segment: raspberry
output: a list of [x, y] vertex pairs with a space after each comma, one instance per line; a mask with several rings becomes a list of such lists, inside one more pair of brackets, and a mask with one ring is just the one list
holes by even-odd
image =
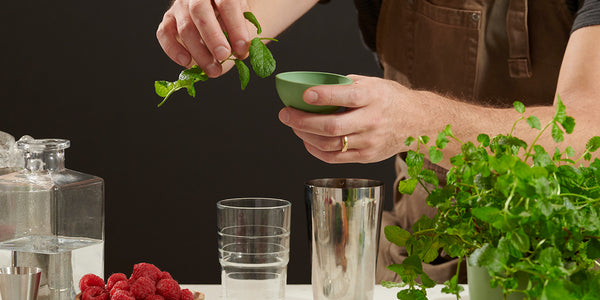
[[143, 300], [164, 300], [164, 297], [160, 295], [152, 294], [154, 295], [150, 295]]
[[136, 299], [144, 299], [148, 296], [153, 294], [156, 292], [155, 281], [147, 277], [142, 276], [144, 277], [139, 277], [136, 281], [131, 284], [130, 289], [131, 292]]
[[111, 300], [136, 300], [134, 296], [128, 291], [122, 290], [118, 290], [111, 296]]
[[142, 276], [147, 277], [154, 281], [156, 283], [160, 278], [162, 274], [161, 270], [159, 269], [155, 266], [151, 264], [147, 263], [140, 263], [135, 265], [134, 266], [133, 271], [130, 279], [132, 280], [136, 280]]
[[113, 273], [108, 279], [106, 285], [107, 290], [112, 290], [113, 286], [118, 282], [123, 280], [127, 280], [127, 276], [125, 274], [121, 273]]
[[156, 287], [156, 291], [157, 293], [165, 298], [165, 300], [179, 300], [180, 293], [180, 289], [179, 285], [175, 280], [171, 279], [162, 279], [157, 283]]
[[109, 294], [107, 290], [103, 287], [95, 286], [89, 286], [82, 294], [81, 299], [84, 300], [109, 300]]
[[79, 286], [82, 293], [86, 291], [88, 288], [92, 286], [96, 286], [104, 288], [105, 287], [104, 280], [98, 276], [93, 274], [86, 274], [80, 279]]
[[183, 300], [192, 300], [194, 299], [193, 294], [189, 289], [183, 289], [182, 291], [181, 289], [180, 298], [178, 299]]
[[170, 273], [166, 271], [163, 271], [159, 279], [159, 280], [162, 279], [173, 279]]
[[110, 291], [110, 296], [112, 297], [114, 293], [118, 290], [130, 291], [130, 285], [128, 281], [127, 280], [123, 280], [114, 284], [113, 288]]

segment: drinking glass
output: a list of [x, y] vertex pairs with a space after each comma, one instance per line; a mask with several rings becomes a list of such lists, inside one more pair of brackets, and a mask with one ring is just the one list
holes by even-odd
[[257, 299], [266, 300], [283, 300], [285, 296], [286, 272], [289, 259], [291, 205], [289, 201], [271, 198], [238, 198], [221, 200], [217, 203], [218, 241], [219, 259], [222, 271], [223, 298], [227, 300]]

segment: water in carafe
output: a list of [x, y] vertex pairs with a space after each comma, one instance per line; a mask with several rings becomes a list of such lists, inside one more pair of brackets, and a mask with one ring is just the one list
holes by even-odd
[[83, 275], [90, 273], [103, 277], [104, 261], [104, 183], [101, 178], [71, 170], [65, 168], [65, 150], [70, 144], [69, 140], [53, 139], [25, 139], [17, 142], [18, 147], [24, 154], [24, 168], [18, 171], [0, 175], [0, 266], [20, 266], [41, 267], [43, 271], [38, 299], [43, 300], [72, 300], [79, 291], [78, 282]]

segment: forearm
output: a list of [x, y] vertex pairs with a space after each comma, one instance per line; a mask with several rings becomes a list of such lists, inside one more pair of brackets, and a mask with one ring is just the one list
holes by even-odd
[[249, 0], [248, 2], [249, 8], [255, 15], [261, 24], [263, 32], [260, 36], [269, 37], [276, 37], [314, 6], [319, 0]]
[[[571, 159], [577, 159], [584, 153], [586, 144], [589, 139], [600, 132], [599, 123], [593, 121], [594, 115], [585, 107], [566, 104], [566, 114], [575, 118], [577, 125], [572, 134], [564, 134], [564, 141], [558, 144], [553, 140], [551, 126], [540, 135], [540, 130], [531, 128], [524, 119], [519, 121], [513, 129], [513, 125], [522, 116], [513, 108], [499, 108], [479, 106], [450, 99], [436, 94], [425, 92], [421, 92], [424, 101], [431, 103], [429, 109], [431, 124], [422, 132], [434, 141], [438, 132], [442, 131], [446, 125], [450, 124], [453, 134], [462, 142], [470, 141], [477, 144], [477, 136], [482, 133], [487, 134], [491, 137], [501, 134], [509, 134], [512, 130], [512, 135], [524, 141], [530, 146], [535, 140], [538, 145], [542, 145], [551, 156], [557, 146], [563, 152], [568, 145], [574, 148], [576, 154]], [[534, 115], [540, 120], [542, 130], [546, 124], [552, 121], [556, 111], [556, 105], [548, 106], [526, 107], [524, 118]], [[451, 167], [449, 159], [460, 152], [460, 143], [456, 141], [450, 141], [444, 151], [444, 159], [440, 164], [447, 168]], [[580, 101], [576, 99], [571, 99], [570, 103]], [[567, 97], [575, 97], [576, 95], [570, 93]]]

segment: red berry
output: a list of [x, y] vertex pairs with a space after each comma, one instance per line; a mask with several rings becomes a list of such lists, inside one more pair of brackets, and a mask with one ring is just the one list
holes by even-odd
[[159, 279], [159, 280], [162, 279], [173, 279], [170, 273], [166, 271], [163, 271]]
[[153, 294], [156, 292], [155, 281], [147, 277], [139, 277], [136, 281], [131, 284], [130, 289], [131, 292], [136, 299], [144, 299], [148, 296]]
[[164, 297], [160, 295], [152, 294], [154, 295], [150, 295], [143, 300], [164, 300]]
[[128, 281], [127, 280], [123, 280], [114, 284], [113, 288], [110, 291], [110, 296], [112, 297], [114, 293], [118, 290], [130, 291], [130, 285]]
[[148, 263], [140, 263], [135, 265], [134, 266], [133, 271], [130, 279], [132, 280], [136, 280], [142, 276], [147, 277], [151, 279], [156, 283], [162, 275], [162, 271], [160, 269], [153, 265]]
[[111, 296], [111, 300], [136, 300], [134, 296], [128, 291], [122, 290], [116, 290], [116, 292]]
[[98, 276], [94, 274], [85, 274], [80, 280], [79, 285], [81, 292], [85, 292], [88, 288], [92, 286], [96, 286], [104, 288], [105, 287], [104, 280]]
[[183, 300], [192, 300], [194, 299], [193, 294], [189, 289], [183, 289], [182, 291], [181, 289], [180, 298], [178, 299]]
[[175, 280], [171, 279], [162, 279], [157, 283], [156, 288], [156, 293], [163, 296], [166, 300], [179, 300], [180, 294], [180, 289], [179, 285]]
[[116, 283], [123, 280], [127, 280], [127, 276], [125, 274], [121, 273], [113, 273], [108, 279], [106, 285], [106, 287], [109, 291], [112, 290], [112, 289]]
[[82, 294], [81, 299], [84, 300], [109, 300], [109, 294], [107, 290], [103, 287], [95, 286], [89, 286]]

